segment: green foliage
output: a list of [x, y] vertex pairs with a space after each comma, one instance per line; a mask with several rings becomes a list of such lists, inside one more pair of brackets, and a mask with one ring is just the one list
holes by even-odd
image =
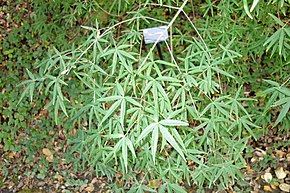
[[289, 77], [288, 80], [284, 83], [281, 85], [280, 85], [276, 82], [268, 80], [265, 81], [270, 84], [272, 87], [267, 89], [260, 94], [263, 95], [269, 95], [270, 93], [270, 97], [265, 106], [263, 114], [266, 114], [267, 110], [268, 112], [270, 108], [281, 107], [283, 107], [282, 108], [275, 122], [274, 123], [273, 127], [277, 126], [282, 120], [284, 120], [286, 125], [283, 127], [281, 128], [287, 128], [289, 125], [289, 119], [290, 99], [290, 90], [287, 88], [282, 85], [284, 85], [289, 81]]
[[[49, 1], [45, 3], [34, 1], [35, 14], [31, 30], [28, 24], [23, 30], [29, 32], [27, 37], [38, 36], [43, 47], [31, 57], [28, 53], [25, 60], [37, 61], [35, 70], [31, 65], [22, 65], [21, 70], [26, 72], [25, 81], [13, 80], [14, 87], [18, 81], [18, 89], [24, 87], [20, 95], [16, 94], [7, 108], [7, 99], [3, 100], [5, 104], [1, 113], [5, 120], [0, 137], [0, 142], [4, 144], [4, 151], [14, 151], [18, 147], [13, 140], [17, 131], [21, 128], [25, 128], [30, 140], [23, 142], [31, 156], [34, 151], [40, 151], [45, 145], [41, 139], [52, 141], [49, 131], [30, 128], [28, 122], [23, 125], [23, 120], [29, 116], [28, 111], [48, 110], [49, 114], [40, 125], [53, 130], [63, 128], [65, 132], [74, 131], [72, 135], [67, 134], [69, 149], [64, 156], [67, 162], [72, 162], [76, 171], [88, 169], [97, 176], [105, 176], [118, 182], [113, 187], [116, 192], [187, 192], [181, 185], [185, 182], [190, 185], [196, 184], [201, 192], [205, 187], [217, 190], [223, 190], [243, 179], [241, 170], [246, 164], [243, 154], [249, 139], [257, 140], [259, 131], [271, 125], [285, 131], [289, 126], [290, 93], [289, 88], [289, 20], [279, 16], [280, 11], [285, 15], [289, 6], [289, 1], [272, 1], [268, 3], [254, 0], [250, 9], [247, 1], [197, 1], [189, 3], [178, 1], [158, 1], [159, 6], [148, 0], [143, 2], [131, 0], [125, 1], [114, 0], [108, 7], [105, 2], [69, 0], [71, 1]], [[164, 53], [164, 61], [158, 60], [154, 50], [154, 45], [143, 45], [142, 29], [167, 24], [169, 29], [173, 28], [172, 40], [165, 44], [168, 51]], [[3, 43], [7, 48], [2, 54], [6, 59], [13, 60], [17, 51], [12, 45], [18, 42], [17, 36], [12, 33], [9, 42]], [[244, 88], [248, 83], [255, 92], [263, 90], [256, 98], [246, 97]], [[48, 167], [46, 161], [42, 160], [44, 167], [32, 172], [40, 178], [44, 178]], [[101, 9], [106, 17], [113, 16], [110, 20], [105, 18], [102, 24], [90, 16], [98, 17]], [[76, 38], [73, 45], [68, 44], [70, 35], [85, 34], [80, 38]], [[45, 59], [38, 61], [45, 47], [50, 48]], [[5, 86], [8, 92], [12, 87], [8, 82]], [[115, 178], [118, 172], [122, 173], [122, 179]], [[271, 87], [260, 80], [266, 78]], [[15, 72], [10, 65], [9, 73]], [[76, 184], [87, 182], [71, 181]], [[17, 56], [23, 56], [21, 51]]]

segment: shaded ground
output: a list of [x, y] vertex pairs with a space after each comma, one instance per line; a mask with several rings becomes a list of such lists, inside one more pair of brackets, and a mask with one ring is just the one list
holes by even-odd
[[[226, 192], [248, 192], [252, 191], [253, 193], [266, 192], [281, 192], [281, 190], [289, 191], [287, 184], [290, 184], [290, 177], [289, 173], [290, 167], [290, 135], [288, 134], [283, 135], [274, 133], [270, 133], [270, 134], [262, 136], [257, 142], [252, 142], [244, 156], [247, 157], [247, 166], [244, 172], [245, 185], [234, 185]], [[111, 182], [105, 178], [96, 178], [89, 175], [91, 174], [77, 175], [72, 170], [71, 165], [58, 165], [58, 171], [66, 171], [70, 177], [65, 177], [60, 175], [59, 172], [52, 170], [47, 171], [48, 176], [43, 179], [37, 179], [36, 177], [26, 176], [20, 172], [18, 176], [12, 176], [8, 175], [6, 179], [2, 177], [0, 185], [0, 192], [65, 192], [69, 190], [73, 192], [111, 192], [108, 187]], [[20, 171], [25, 170], [26, 166], [20, 166], [16, 164], [21, 162], [21, 156], [9, 154], [10, 157], [4, 156], [2, 149], [1, 152], [1, 161], [14, 160], [15, 164], [11, 164], [9, 170], [12, 170], [17, 167]], [[191, 188], [187, 187], [188, 192], [196, 192]]]

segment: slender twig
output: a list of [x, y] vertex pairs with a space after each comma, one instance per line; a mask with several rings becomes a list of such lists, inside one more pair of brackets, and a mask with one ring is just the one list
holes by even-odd
[[290, 77], [288, 77], [288, 79], [280, 86], [283, 87], [290, 79]]
[[198, 30], [193, 23], [187, 14], [182, 10], [182, 11], [192, 26], [196, 32], [198, 36], [201, 40], [205, 47], [207, 52], [208, 52], [210, 57], [212, 58], [211, 53], [210, 54], [209, 49], [207, 45], [204, 40], [200, 34]]
[[170, 48], [169, 47], [168, 43], [165, 41], [165, 43], [166, 45], [169, 50], [169, 52], [171, 56], [172, 61], [173, 61], [177, 68], [180, 74], [181, 72], [181, 71], [176, 61]]
[[[146, 16], [138, 16], [140, 17], [136, 17], [125, 20], [118, 23], [108, 28], [101, 34], [98, 34], [98, 38], [97, 38], [86, 48], [74, 62], [74, 64], [78, 62], [85, 53], [87, 53], [87, 52], [95, 43], [99, 41], [99, 39], [108, 34], [109, 31], [110, 33], [110, 31], [118, 26], [119, 26], [124, 23], [132, 21], [138, 19], [149, 19], [155, 21], [156, 21], [163, 23], [167, 23], [165, 24], [169, 23], [167, 22], [153, 18]], [[100, 33], [101, 30], [104, 30], [102, 29], [100, 29], [99, 31], [98, 29], [98, 33]]]
[[[197, 29], [187, 14], [182, 10], [184, 14], [188, 20], [189, 21], [196, 32], [199, 38], [200, 38], [206, 49], [206, 50], [208, 53], [211, 59], [212, 57], [212, 56], [207, 45]], [[218, 72], [217, 74], [220, 87], [220, 94], [222, 94], [222, 87], [220, 78], [220, 74]]]
[[[173, 42], [172, 42], [173, 41], [173, 37], [172, 37], [172, 26], [170, 27], [170, 49], [169, 49], [171, 52], [170, 53], [172, 55], [172, 59], [174, 59], [174, 57], [173, 57]], [[172, 60], [172, 61], [174, 61]]]

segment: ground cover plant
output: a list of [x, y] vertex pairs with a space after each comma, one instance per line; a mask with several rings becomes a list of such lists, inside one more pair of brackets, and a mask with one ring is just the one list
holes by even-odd
[[[287, 168], [289, 164], [289, 115], [290, 101], [289, 78], [290, 50], [289, 1], [209, 1], [115, 1], [108, 5], [103, 2], [69, 1], [65, 3], [48, 1], [47, 8], [37, 1], [33, 5], [32, 21], [19, 29], [34, 34], [43, 46], [37, 55], [24, 60], [27, 65], [22, 64], [22, 51], [16, 59], [13, 53], [20, 48], [2, 49], [2, 61], [6, 61], [4, 75], [19, 73], [11, 82], [3, 80], [1, 122], [2, 171], [5, 180], [10, 173], [18, 174], [23, 173], [30, 178], [41, 179], [52, 176], [57, 180], [51, 191], [95, 191], [102, 186], [99, 182], [106, 178], [106, 191], [121, 192], [219, 192], [281, 191], [289, 191], [289, 179]], [[155, 48], [157, 43], [144, 45], [142, 29], [163, 25], [171, 35], [168, 41], [161, 43], [164, 56], [162, 61]], [[11, 171], [12, 160], [21, 156], [26, 168], [18, 167]], [[2, 45], [11, 46], [16, 37], [12, 31]], [[7, 94], [14, 86], [18, 91]], [[20, 67], [13, 67], [18, 60]], [[56, 8], [57, 15], [51, 15]], [[73, 173], [83, 175], [78, 178]], [[29, 30], [29, 26], [37, 27]]]

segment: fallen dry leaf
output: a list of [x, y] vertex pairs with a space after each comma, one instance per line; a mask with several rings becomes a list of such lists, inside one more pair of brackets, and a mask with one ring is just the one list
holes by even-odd
[[47, 156], [46, 159], [48, 162], [53, 162], [53, 157], [54, 159], [53, 155], [49, 155], [51, 156]]
[[287, 161], [289, 161], [290, 163], [290, 154], [289, 152], [286, 156]]
[[46, 155], [46, 160], [50, 162], [53, 162], [53, 158], [54, 158], [52, 153], [51, 152], [48, 148], [43, 148], [42, 151], [43, 154]]
[[284, 179], [286, 176], [287, 175], [284, 171], [282, 167], [280, 167], [276, 169], [275, 172], [276, 175], [278, 179]]
[[279, 158], [283, 158], [286, 154], [285, 152], [280, 150], [277, 150], [275, 151], [276, 153], [279, 157]]
[[159, 188], [161, 185], [161, 180], [159, 179], [153, 179], [155, 180], [151, 180], [149, 183], [148, 187], [153, 188]]
[[264, 191], [268, 192], [272, 192], [272, 191], [271, 187], [267, 185], [268, 186], [265, 186], [263, 187]]
[[255, 152], [255, 155], [259, 156], [257, 157], [262, 157], [268, 154], [267, 153], [267, 152], [259, 148], [256, 148], [254, 154]]
[[11, 159], [13, 159], [15, 154], [12, 152], [10, 152], [8, 157]]
[[96, 178], [92, 178], [94, 179], [90, 182], [93, 184], [94, 184], [99, 180]]
[[272, 177], [273, 178], [271, 173], [266, 172], [262, 177], [267, 183], [270, 183], [272, 181]]
[[279, 187], [282, 191], [286, 192], [290, 192], [290, 185], [285, 183], [283, 183], [279, 185]]
[[89, 186], [84, 189], [84, 190], [88, 192], [92, 192], [94, 190], [94, 186]]
[[248, 166], [247, 164], [246, 170], [248, 174], [253, 174], [254, 172], [254, 171], [249, 164]]
[[252, 157], [250, 161], [252, 162], [250, 163], [254, 163], [258, 160], [254, 157]]
[[52, 155], [51, 151], [47, 148], [43, 148], [42, 151], [44, 155], [48, 156]]
[[276, 183], [275, 181], [273, 185], [277, 187], [279, 186], [279, 182], [276, 181]]
[[270, 184], [271, 188], [275, 190], [277, 188], [274, 184]]
[[62, 181], [63, 177], [61, 175], [57, 174], [56, 173], [55, 177], [58, 181]]

